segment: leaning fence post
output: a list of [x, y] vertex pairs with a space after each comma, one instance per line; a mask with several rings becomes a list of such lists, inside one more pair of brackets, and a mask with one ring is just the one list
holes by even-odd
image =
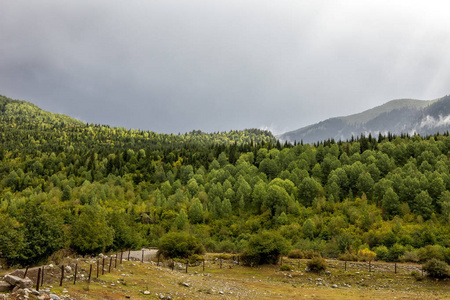
[[88, 280], [88, 285], [90, 283], [91, 279], [92, 268], [92, 264], [90, 264], [90, 268]]
[[23, 278], [26, 278], [27, 273], [29, 268], [29, 266], [27, 266], [25, 272], [23, 276]]
[[103, 256], [102, 263], [102, 275], [104, 275], [104, 267], [105, 263], [105, 259]]
[[39, 268], [38, 271], [36, 286], [36, 291], [39, 291], [39, 286], [41, 278], [41, 268]]
[[77, 263], [75, 267], [74, 282], [74, 286], [76, 284], [77, 274], [77, 269], [78, 265]]
[[41, 281], [41, 285], [40, 283], [41, 287], [42, 287], [44, 283], [44, 272], [45, 266], [43, 266], [42, 268]]
[[61, 268], [61, 275], [60, 282], [60, 286], [62, 286], [64, 275], [64, 265], [62, 265]]

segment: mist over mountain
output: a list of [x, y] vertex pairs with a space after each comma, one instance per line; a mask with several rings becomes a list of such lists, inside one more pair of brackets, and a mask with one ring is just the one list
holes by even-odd
[[332, 118], [293, 131], [287, 132], [277, 136], [280, 140], [292, 142], [297, 141], [302, 141], [308, 143], [331, 139], [337, 140], [347, 140], [362, 134], [367, 135], [371, 134], [376, 136], [380, 133], [384, 135], [389, 132], [395, 134], [403, 134], [401, 133], [427, 135], [447, 131], [450, 127], [450, 96], [446, 96], [441, 98], [433, 100], [400, 99], [390, 101], [382, 105], [357, 114], [341, 117]]

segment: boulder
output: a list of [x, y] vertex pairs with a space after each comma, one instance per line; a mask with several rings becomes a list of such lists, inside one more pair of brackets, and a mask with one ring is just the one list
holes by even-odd
[[5, 281], [0, 281], [0, 292], [5, 292], [9, 291], [13, 289], [13, 286], [7, 282]]
[[22, 278], [8, 274], [4, 278], [5, 281], [14, 286], [17, 286], [23, 289], [26, 288], [31, 288], [33, 283], [32, 282], [29, 278]]

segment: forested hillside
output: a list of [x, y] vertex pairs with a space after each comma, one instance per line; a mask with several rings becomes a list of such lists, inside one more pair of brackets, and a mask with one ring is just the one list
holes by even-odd
[[9, 264], [32, 264], [44, 260], [58, 250], [70, 248], [81, 254], [95, 254], [103, 251], [159, 245], [170, 232], [183, 232], [185, 237], [210, 251], [242, 252], [248, 250], [249, 242], [260, 236], [274, 237], [273, 241], [283, 243], [285, 249], [314, 250], [329, 258], [345, 254], [350, 255], [360, 249], [369, 248], [377, 253], [379, 259], [422, 261], [432, 257], [450, 262], [450, 136], [439, 135], [423, 138], [419, 136], [393, 136], [363, 137], [355, 141], [336, 143], [332, 141], [316, 144], [279, 144], [269, 132], [254, 129], [207, 134], [199, 131], [175, 135], [81, 123], [69, 117], [44, 112], [32, 104], [0, 97], [0, 252]]

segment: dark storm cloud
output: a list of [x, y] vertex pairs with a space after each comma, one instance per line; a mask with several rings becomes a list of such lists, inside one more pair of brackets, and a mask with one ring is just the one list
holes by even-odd
[[425, 99], [435, 98], [449, 93], [450, 61], [447, 51], [450, 45], [450, 22], [447, 16], [448, 8], [444, 1], [304, 1], [79, 1], [16, 1], [0, 2], [0, 94], [33, 102], [47, 110], [64, 113], [89, 122], [175, 133], [199, 129], [210, 132], [255, 127], [267, 127], [279, 131], [291, 130], [333, 116], [354, 113], [396, 98], [407, 97]]

